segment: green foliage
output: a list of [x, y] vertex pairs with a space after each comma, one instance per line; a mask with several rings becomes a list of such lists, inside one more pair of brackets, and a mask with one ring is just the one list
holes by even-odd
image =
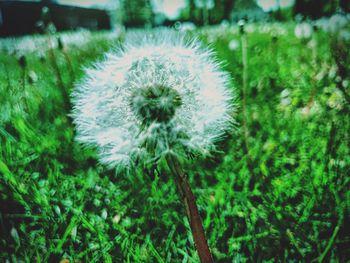
[[[221, 145], [223, 152], [210, 159], [186, 165], [190, 181], [195, 193], [211, 249], [217, 262], [298, 262], [323, 261], [346, 262], [349, 258], [350, 234], [345, 228], [349, 218], [350, 131], [349, 103], [338, 88], [336, 62], [331, 51], [330, 36], [319, 31], [309, 40], [295, 39], [292, 24], [246, 25], [248, 49], [248, 83], [246, 93], [246, 125], [249, 133], [246, 139], [243, 134], [243, 115], [241, 109], [237, 114], [237, 126]], [[74, 141], [74, 127], [69, 116], [70, 106], [66, 96], [71, 90], [74, 82], [82, 78], [82, 67], [90, 65], [117, 42], [104, 35], [96, 35], [84, 44], [65, 45], [63, 49], [48, 49], [49, 41], [56, 41], [55, 36], [44, 36], [48, 45], [38, 46], [35, 51], [11, 50], [11, 45], [1, 51], [0, 90], [0, 261], [17, 261], [58, 262], [63, 259], [85, 262], [198, 262], [189, 226], [173, 180], [166, 168], [141, 170], [118, 174], [98, 164], [95, 151], [83, 148]], [[229, 50], [231, 40], [242, 41], [236, 27], [208, 28], [194, 33], [214, 48], [225, 69], [231, 73], [237, 91], [242, 92], [242, 49]]]
[[122, 3], [123, 17], [123, 23], [127, 26], [139, 27], [143, 27], [146, 24], [151, 24], [152, 20], [152, 14], [153, 16], [151, 4], [149, 0], [140, 0], [136, 1], [132, 0], [122, 0], [121, 3]]

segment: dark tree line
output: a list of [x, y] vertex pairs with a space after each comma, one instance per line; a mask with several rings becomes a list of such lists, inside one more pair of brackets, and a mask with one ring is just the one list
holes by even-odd
[[124, 25], [125, 25], [129, 27], [141, 27], [145, 25], [146, 24], [152, 23], [153, 19], [153, 13], [151, 4], [150, 0], [122, 0], [121, 3], [122, 3], [123, 21]]
[[350, 0], [296, 0], [294, 5], [293, 12], [295, 15], [300, 14], [304, 16], [305, 17], [312, 19], [317, 19], [322, 17], [323, 16], [329, 16], [336, 12], [341, 10], [346, 12], [350, 12]]

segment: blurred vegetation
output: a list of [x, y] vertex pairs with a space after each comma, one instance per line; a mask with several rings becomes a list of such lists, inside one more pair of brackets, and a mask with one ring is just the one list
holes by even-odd
[[338, 1], [330, 0], [295, 0], [294, 9], [294, 14], [300, 14], [306, 17], [313, 19], [317, 19], [322, 17], [323, 16], [329, 16], [340, 10], [340, 9], [346, 12], [350, 12], [350, 1], [348, 0], [336, 0]]
[[[349, 177], [350, 171], [349, 64], [348, 43], [320, 30], [305, 38], [296, 38], [294, 34], [295, 23], [276, 24], [246, 24], [243, 36], [237, 26], [208, 27], [191, 32], [214, 49], [225, 70], [229, 71], [233, 79], [232, 84], [241, 95], [245, 85], [245, 106], [240, 99], [240, 109], [236, 117], [238, 125], [222, 144], [222, 153], [187, 167], [209, 242], [216, 262], [312, 262], [347, 262], [350, 258], [349, 206], [350, 202]], [[75, 82], [82, 78], [82, 67], [90, 66], [114, 46], [122, 42], [122, 38], [103, 33], [78, 32], [71, 35], [49, 35], [0, 41], [0, 175], [0, 262], [58, 262], [65, 259], [75, 262], [198, 262], [190, 230], [173, 182], [167, 170], [162, 169], [154, 174], [139, 170], [131, 175], [117, 174], [98, 164], [95, 150], [81, 148], [74, 140], [74, 128], [68, 115], [71, 107], [68, 96]], [[242, 39], [247, 43], [247, 63], [244, 69], [242, 62]], [[247, 75], [246, 84], [241, 83], [244, 70]]]
[[123, 11], [122, 22], [125, 26], [130, 27], [143, 27], [151, 24], [151, 22], [153, 18], [153, 12], [151, 6], [151, 2], [148, 0], [137, 0], [139, 1], [131, 0], [122, 0], [121, 3], [121, 10]]
[[[264, 12], [262, 8], [256, 0], [185, 0], [186, 6], [180, 10], [179, 16], [175, 19], [169, 19], [164, 14], [155, 12], [153, 7], [155, 1], [162, 2], [158, 0], [121, 0], [121, 4], [118, 10], [113, 13], [114, 16], [122, 17], [121, 21], [128, 27], [139, 27], [155, 25], [173, 25], [176, 21], [193, 23], [198, 26], [219, 24], [225, 21], [236, 22], [241, 19], [244, 19], [251, 22], [262, 21], [289, 21], [296, 17], [299, 19], [316, 19], [333, 15], [334, 13], [342, 11], [346, 12], [350, 12], [350, 0], [295, 0], [290, 7], [281, 7], [281, 0], [271, 1], [271, 10]], [[273, 5], [274, 1], [277, 5]]]

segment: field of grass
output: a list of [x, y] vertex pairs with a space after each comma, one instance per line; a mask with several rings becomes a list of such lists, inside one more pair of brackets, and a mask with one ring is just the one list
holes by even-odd
[[[350, 203], [350, 160], [349, 55], [346, 48], [350, 44], [338, 41], [328, 33], [316, 30], [309, 38], [299, 39], [294, 36], [294, 24], [246, 25], [244, 36], [240, 34], [237, 26], [226, 26], [201, 29], [191, 33], [215, 50], [223, 68], [232, 75], [232, 84], [238, 92], [237, 125], [220, 144], [221, 153], [209, 159], [186, 162], [190, 182], [197, 200], [210, 247], [216, 262], [348, 262], [350, 255], [349, 207]], [[106, 51], [123, 42], [123, 35], [80, 32], [69, 35], [48, 35], [0, 41], [0, 262], [99, 262], [199, 262], [188, 223], [173, 180], [168, 170], [163, 168], [153, 172], [140, 168], [133, 174], [116, 174], [99, 163], [94, 149], [86, 149], [74, 141], [75, 131], [69, 115], [71, 108], [69, 97], [75, 82], [83, 77], [83, 68], [101, 59]], [[242, 60], [242, 48], [246, 51], [246, 57]]]

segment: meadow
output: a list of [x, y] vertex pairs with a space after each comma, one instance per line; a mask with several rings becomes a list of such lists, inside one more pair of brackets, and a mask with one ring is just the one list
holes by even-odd
[[[350, 202], [350, 118], [349, 97], [350, 55], [348, 51], [349, 42], [321, 29], [311, 28], [310, 34], [298, 34], [295, 23], [272, 23], [268, 24], [226, 25], [196, 29], [189, 32], [215, 51], [223, 69], [229, 72], [232, 78], [231, 84], [238, 94], [235, 126], [219, 144], [220, 152], [207, 159], [186, 161], [189, 180], [195, 194], [209, 244], [216, 262], [347, 262], [350, 258], [349, 208]], [[95, 149], [87, 149], [75, 141], [75, 128], [69, 115], [71, 108], [70, 95], [75, 83], [83, 77], [83, 69], [102, 59], [105, 52], [119, 46], [128, 35], [128, 31], [116, 33], [83, 31], [68, 33], [48, 33], [44, 35], [0, 40], [0, 262], [199, 262], [187, 220], [173, 180], [166, 168], [153, 170], [148, 167], [139, 168], [132, 174], [118, 173], [99, 164]]]

